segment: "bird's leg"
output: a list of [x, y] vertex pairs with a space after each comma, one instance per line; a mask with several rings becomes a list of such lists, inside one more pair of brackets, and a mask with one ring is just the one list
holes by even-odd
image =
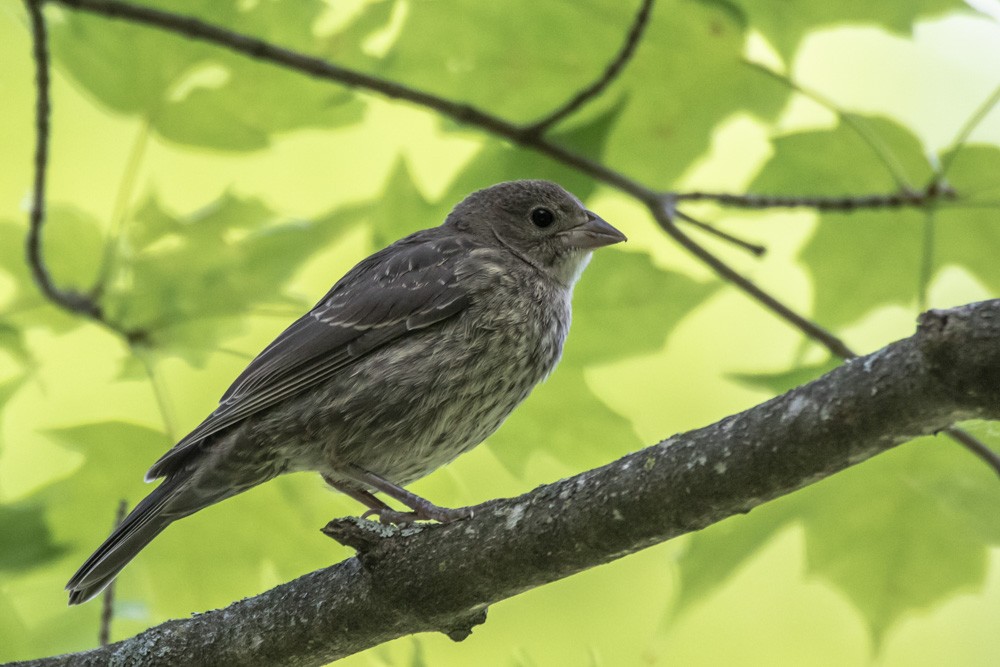
[[335, 479], [331, 476], [324, 474], [323, 478], [326, 483], [336, 490], [359, 502], [369, 508], [361, 516], [362, 520], [372, 515], [380, 515], [384, 513], [391, 513], [399, 519], [398, 523], [404, 523], [407, 517], [411, 520], [416, 520], [416, 516], [408, 516], [412, 513], [403, 513], [397, 512], [370, 492]]
[[[387, 507], [383, 509], [372, 507], [370, 514], [378, 514], [381, 521], [391, 523], [404, 523], [416, 520], [431, 520], [445, 523], [472, 517], [473, 513], [470, 508], [442, 508], [419, 496], [370, 472], [352, 465], [341, 471], [345, 475], [360, 483], [375, 489], [411, 508], [413, 512], [401, 513]], [[373, 497], [375, 501], [385, 505]]]

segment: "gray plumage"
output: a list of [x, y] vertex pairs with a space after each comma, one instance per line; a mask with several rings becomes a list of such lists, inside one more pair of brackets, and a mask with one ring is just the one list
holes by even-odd
[[[569, 326], [572, 288], [595, 248], [624, 240], [624, 236], [556, 184], [543, 181], [514, 181], [475, 192], [457, 205], [441, 226], [419, 231], [366, 258], [345, 275], [319, 302], [258, 355], [223, 396], [217, 409], [150, 468], [146, 479], [164, 478], [68, 582], [71, 605], [93, 598], [151, 540], [171, 522], [289, 471], [319, 471], [332, 486], [363, 502], [384, 520], [461, 518], [466, 512], [439, 508], [398, 488], [427, 474], [483, 441], [557, 364]], [[381, 491], [415, 509], [407, 514], [392, 511], [371, 492]]]

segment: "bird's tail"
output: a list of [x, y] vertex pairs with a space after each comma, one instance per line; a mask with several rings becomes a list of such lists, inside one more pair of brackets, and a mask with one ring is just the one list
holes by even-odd
[[186, 480], [185, 476], [178, 475], [165, 480], [135, 507], [102, 545], [93, 553], [72, 577], [65, 588], [69, 591], [69, 605], [85, 603], [101, 592], [136, 555], [171, 522], [184, 515], [172, 512], [166, 515], [165, 510]]

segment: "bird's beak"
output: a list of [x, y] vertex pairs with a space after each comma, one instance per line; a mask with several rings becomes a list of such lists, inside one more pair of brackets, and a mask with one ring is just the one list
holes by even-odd
[[626, 241], [626, 236], [617, 229], [591, 211], [586, 211], [588, 219], [582, 224], [569, 229], [561, 234], [571, 247], [583, 250], [589, 250]]

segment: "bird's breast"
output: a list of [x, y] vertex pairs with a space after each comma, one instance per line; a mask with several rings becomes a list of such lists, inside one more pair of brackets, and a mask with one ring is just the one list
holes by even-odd
[[418, 331], [370, 355], [353, 370], [350, 386], [332, 393], [331, 409], [342, 423], [338, 439], [331, 442], [331, 459], [347, 460], [402, 485], [422, 476], [477, 445], [494, 432], [534, 387], [550, 373], [558, 362], [570, 323], [569, 295], [557, 287], [505, 279], [473, 296], [466, 311], [425, 331]]

